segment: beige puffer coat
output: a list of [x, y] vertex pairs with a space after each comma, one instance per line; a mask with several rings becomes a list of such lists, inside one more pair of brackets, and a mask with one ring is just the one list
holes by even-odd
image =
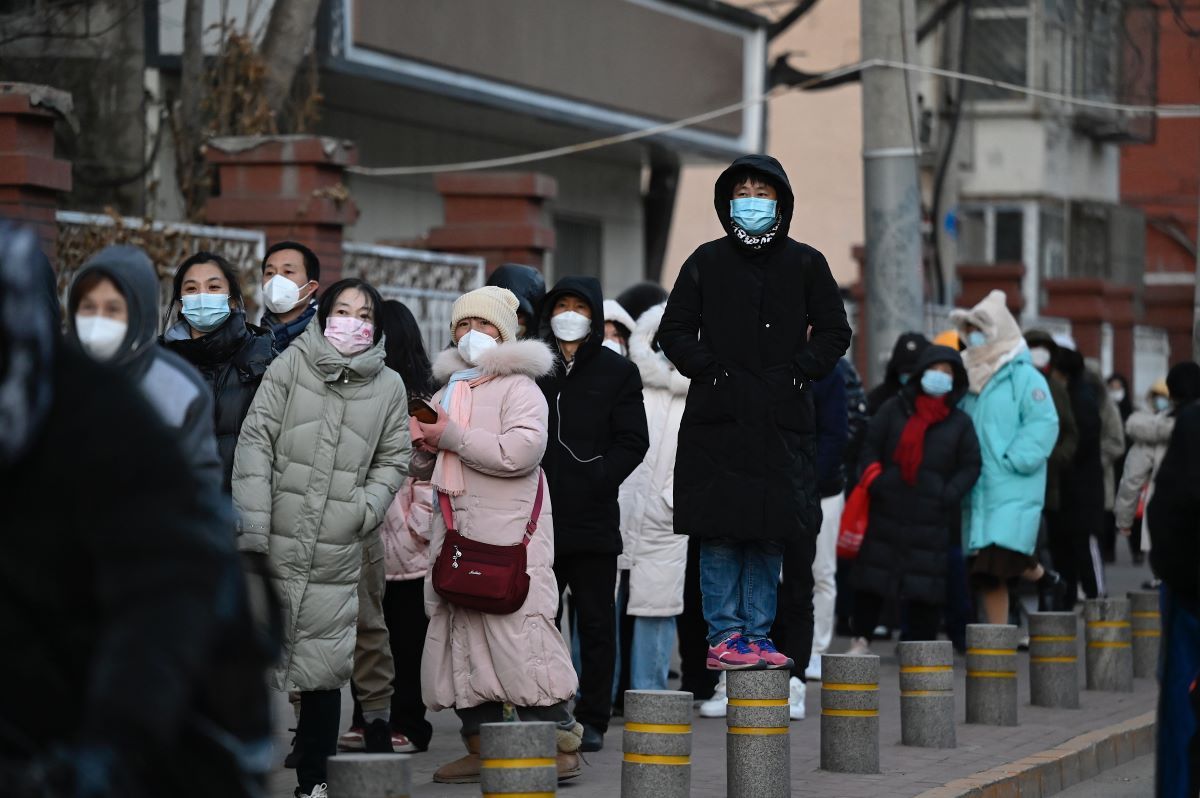
[[[1147, 506], [1153, 493], [1153, 481], [1167, 449], [1176, 419], [1170, 414], [1139, 411], [1132, 414], [1126, 421], [1126, 432], [1132, 443], [1124, 464], [1124, 469], [1114, 503], [1115, 526], [1119, 529], [1129, 529], [1133, 525], [1142, 490], [1147, 487], [1146, 500]], [[1151, 534], [1147, 519], [1143, 518], [1141, 545], [1143, 552], [1151, 549]]]
[[[519, 707], [551, 705], [572, 698], [578, 683], [565, 642], [555, 626], [559, 595], [554, 570], [554, 526], [548, 486], [544, 486], [542, 510], [536, 532], [526, 549], [530, 587], [525, 604], [510, 615], [487, 614], [449, 604], [436, 593], [428, 577], [425, 586], [426, 610], [430, 620], [422, 661], [421, 680], [424, 703], [432, 710], [473, 707], [486, 702], [510, 702]], [[532, 512], [542, 459], [547, 443], [548, 407], [534, 379], [552, 370], [554, 356], [543, 342], [532, 340], [499, 344], [479, 358], [481, 373], [496, 377], [472, 389], [472, 414], [466, 428], [449, 422], [439, 445], [460, 455], [466, 484], [465, 495], [451, 499], [458, 531], [467, 538], [507, 546], [521, 541]], [[468, 368], [455, 349], [443, 351], [434, 364], [434, 378], [444, 384], [454, 372]], [[447, 532], [435, 498], [430, 556], [436, 560]], [[418, 451], [413, 458], [413, 475], [421, 480], [432, 475], [434, 455]], [[444, 389], [433, 400], [439, 403]]]
[[284, 652], [270, 681], [277, 690], [302, 691], [337, 689], [349, 682], [356, 634], [357, 592], [365, 544], [377, 559], [384, 555], [376, 531], [403, 480], [411, 453], [405, 386], [397, 373], [385, 368], [383, 342], [351, 358], [339, 354], [324, 337], [319, 323], [313, 323], [268, 369], [245, 420], [235, 455], [232, 494], [239, 517], [239, 548], [269, 555], [284, 613]]
[[623, 552], [618, 562], [620, 568], [630, 570], [630, 590], [627, 613], [634, 616], [669, 617], [682, 613], [688, 542], [686, 536], [674, 534], [673, 513], [673, 479], [679, 430], [690, 382], [659, 352], [651, 347], [666, 305], [649, 308], [638, 320], [630, 338], [630, 358], [637, 366], [641, 376], [650, 443], [645, 459], [621, 485], [619, 495]]

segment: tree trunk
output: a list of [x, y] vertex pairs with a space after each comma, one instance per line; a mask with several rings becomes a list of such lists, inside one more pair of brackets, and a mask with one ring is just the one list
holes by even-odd
[[265, 94], [268, 106], [278, 120], [285, 109], [293, 81], [307, 49], [321, 0], [275, 0], [260, 51], [266, 66]]
[[176, 151], [177, 176], [180, 189], [185, 201], [187, 218], [193, 218], [203, 201], [203, 163], [200, 153], [204, 125], [202, 105], [206, 91], [203, 44], [204, 18], [204, 0], [186, 0], [184, 18], [179, 109], [177, 123], [174, 130]]

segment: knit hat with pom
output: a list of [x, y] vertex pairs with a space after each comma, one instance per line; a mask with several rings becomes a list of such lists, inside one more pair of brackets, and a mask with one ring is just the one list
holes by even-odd
[[486, 286], [465, 294], [457, 299], [452, 308], [451, 333], [461, 320], [468, 318], [480, 318], [493, 324], [499, 332], [501, 342], [509, 342], [517, 340], [518, 323], [516, 313], [520, 302], [510, 290], [493, 286]]

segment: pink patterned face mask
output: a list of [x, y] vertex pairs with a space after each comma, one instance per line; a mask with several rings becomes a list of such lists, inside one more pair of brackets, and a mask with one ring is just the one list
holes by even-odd
[[373, 345], [374, 327], [372, 323], [356, 318], [345, 316], [331, 316], [327, 319], [324, 335], [339, 353], [348, 357], [361, 353]]

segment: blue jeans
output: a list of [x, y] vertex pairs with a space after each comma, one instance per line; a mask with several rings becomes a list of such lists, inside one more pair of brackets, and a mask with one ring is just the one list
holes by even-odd
[[1195, 610], [1179, 600], [1164, 583], [1160, 590], [1164, 640], [1159, 663], [1160, 691], [1157, 720], [1157, 740], [1156, 795], [1160, 798], [1185, 798], [1196, 794], [1191, 789], [1199, 777], [1191, 771], [1190, 756], [1194, 738], [1198, 730], [1197, 718], [1190, 699], [1189, 688], [1200, 672], [1200, 617]]
[[702, 541], [700, 555], [700, 577], [703, 610], [709, 633], [708, 638], [710, 646], [715, 646], [738, 632], [751, 642], [766, 638], [775, 617], [783, 548], [777, 541], [725, 542]]
[[634, 618], [634, 628], [631, 655], [630, 689], [643, 690], [666, 690], [671, 656], [675, 645], [676, 626], [674, 617], [647, 617], [639, 616]]

